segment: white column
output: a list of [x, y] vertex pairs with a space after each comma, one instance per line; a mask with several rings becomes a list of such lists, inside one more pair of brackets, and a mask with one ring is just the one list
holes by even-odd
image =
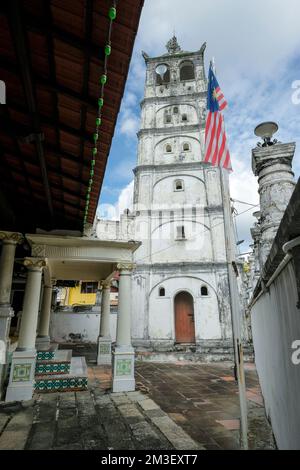
[[51, 314], [52, 294], [52, 285], [44, 285], [42, 301], [41, 308], [40, 319], [38, 329], [38, 334], [36, 342], [37, 349], [40, 344], [50, 343], [49, 330], [50, 318]]
[[23, 304], [22, 315], [18, 345], [18, 350], [35, 350], [35, 344], [38, 316], [40, 295], [42, 275], [42, 270], [45, 265], [45, 261], [40, 259], [30, 258], [25, 258], [24, 264], [28, 269], [27, 279]]
[[111, 347], [110, 324], [110, 292], [111, 286], [110, 282], [102, 281], [101, 284], [102, 288], [101, 305], [101, 309], [100, 330], [98, 340], [98, 347], [97, 364], [111, 364]]
[[111, 286], [110, 282], [105, 282], [104, 280], [101, 284], [102, 288], [101, 309], [100, 335], [100, 336], [105, 337], [110, 337], [110, 292]]
[[36, 258], [25, 258], [24, 265], [28, 267], [28, 272], [24, 298], [23, 305], [23, 309], [17, 350], [13, 353], [9, 383], [6, 395], [6, 401], [14, 401], [31, 400], [34, 389], [34, 381], [36, 358], [35, 344], [39, 305], [40, 292], [41, 288], [42, 270], [46, 264], [45, 260]]
[[130, 263], [120, 263], [116, 266], [120, 273], [119, 282], [118, 311], [116, 347], [113, 356], [113, 392], [130, 391], [135, 390], [134, 367], [134, 350], [131, 344], [131, 273], [134, 265]]
[[11, 319], [14, 315], [13, 309], [10, 304], [11, 288], [12, 284], [14, 263], [16, 244], [23, 242], [23, 237], [20, 233], [8, 232], [0, 232], [0, 240], [2, 240], [2, 247], [0, 259], [0, 346], [1, 350], [0, 373], [0, 398], [2, 391], [4, 382], [6, 378], [9, 346], [9, 335]]
[[118, 312], [117, 329], [116, 346], [119, 348], [126, 348], [131, 347], [131, 271], [129, 268], [130, 265], [119, 264], [118, 266], [124, 267], [126, 268], [120, 268], [119, 275], [119, 282], [118, 305]]

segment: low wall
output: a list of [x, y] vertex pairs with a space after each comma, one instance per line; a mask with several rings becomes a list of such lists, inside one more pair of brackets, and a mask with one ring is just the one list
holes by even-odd
[[[50, 327], [50, 336], [53, 341], [58, 342], [87, 342], [96, 343], [99, 333], [101, 315], [93, 312], [78, 313], [64, 312], [54, 312], [51, 314]], [[112, 341], [115, 341], [116, 335], [117, 313], [110, 313], [110, 329]]]
[[299, 401], [300, 381], [300, 364], [294, 364], [292, 360], [293, 351], [292, 344], [295, 340], [300, 340], [300, 311], [295, 307], [298, 299], [296, 285], [296, 280], [293, 265], [290, 261], [270, 286], [268, 290], [263, 293], [253, 305], [251, 311], [251, 319], [256, 366], [263, 395], [265, 402], [266, 412], [271, 422], [277, 445], [279, 449], [300, 449], [300, 405]]

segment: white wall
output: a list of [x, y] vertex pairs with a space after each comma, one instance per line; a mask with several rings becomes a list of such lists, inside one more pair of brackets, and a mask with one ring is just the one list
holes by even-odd
[[[182, 291], [187, 291], [193, 296], [194, 302], [195, 334], [197, 342], [201, 339], [219, 339], [221, 336], [221, 331], [218, 310], [219, 312], [216, 294], [213, 288], [203, 280], [189, 276], [183, 277], [179, 276], [175, 276], [168, 279], [165, 279], [154, 286], [150, 293], [149, 306], [149, 334], [152, 339], [175, 339], [174, 298], [176, 294]], [[208, 296], [201, 296], [200, 291], [202, 285], [206, 285], [208, 289]], [[165, 287], [165, 297], [159, 297], [159, 287]]]
[[256, 365], [267, 413], [271, 421], [274, 434], [279, 449], [300, 449], [300, 365], [294, 365], [291, 359], [293, 351], [292, 346], [293, 341], [300, 340], [300, 313], [296, 306], [298, 298], [297, 294], [296, 283], [292, 262], [290, 262], [271, 285], [268, 291], [263, 294], [252, 307], [251, 318]]
[[[57, 313], [56, 312], [51, 314], [50, 327], [50, 336], [53, 341], [58, 342], [66, 342], [71, 341], [70, 334], [81, 334], [82, 337], [81, 341], [86, 342], [96, 343], [99, 334], [100, 320], [101, 315], [96, 313], [65, 313], [61, 312]], [[110, 314], [110, 329], [112, 341], [115, 341], [116, 335], [117, 314]]]

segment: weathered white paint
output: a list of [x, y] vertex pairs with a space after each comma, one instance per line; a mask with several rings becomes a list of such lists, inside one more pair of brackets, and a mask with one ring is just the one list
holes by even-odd
[[[81, 335], [80, 341], [85, 342], [97, 343], [98, 335], [99, 337], [100, 321], [101, 315], [96, 313], [86, 313], [54, 312], [51, 314], [50, 327], [50, 334], [51, 340], [58, 343], [72, 341], [72, 335]], [[110, 331], [112, 342], [116, 340], [116, 334], [117, 314], [111, 312], [110, 317]]]
[[300, 340], [300, 331], [299, 310], [295, 307], [298, 299], [294, 269], [291, 260], [271, 285], [268, 290], [261, 295], [251, 309], [251, 319], [256, 365], [267, 413], [271, 421], [274, 434], [279, 449], [300, 449], [300, 406], [299, 401], [300, 379], [300, 365], [293, 364], [292, 359], [293, 350], [292, 343], [296, 340]]

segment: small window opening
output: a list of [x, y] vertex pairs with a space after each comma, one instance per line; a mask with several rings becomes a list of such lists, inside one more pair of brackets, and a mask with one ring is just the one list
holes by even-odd
[[188, 143], [184, 143], [183, 146], [183, 151], [189, 151], [190, 149], [190, 147]]
[[178, 107], [174, 107], [173, 109], [173, 113], [176, 114], [178, 114]]
[[185, 122], [189, 119], [187, 119], [187, 114], [183, 114], [182, 117], [182, 121]]
[[202, 286], [201, 289], [201, 295], [203, 296], [207, 296], [208, 294], [208, 290], [206, 286]]
[[181, 180], [176, 180], [175, 183], [175, 190], [178, 191], [183, 190], [183, 181]]
[[165, 288], [164, 287], [160, 287], [159, 290], [159, 295], [160, 297], [164, 297], [165, 295]]
[[166, 151], [167, 153], [171, 153], [172, 152], [172, 148], [170, 144], [167, 144], [166, 147]]
[[185, 236], [185, 227], [183, 226], [178, 226], [177, 229], [177, 238], [179, 239], [183, 239], [187, 238]]

